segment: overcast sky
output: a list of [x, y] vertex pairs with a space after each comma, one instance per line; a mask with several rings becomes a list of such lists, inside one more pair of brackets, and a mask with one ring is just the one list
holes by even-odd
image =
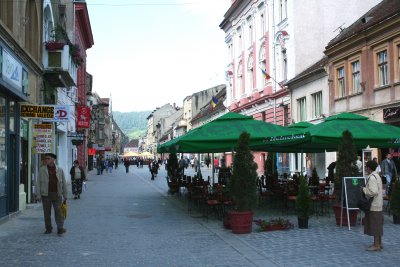
[[224, 39], [224, 32], [218, 27], [230, 5], [231, 0], [116, 0], [112, 1], [100, 0], [87, 0], [89, 14], [94, 40], [94, 46], [87, 52], [87, 71], [93, 75], [93, 91], [97, 92], [101, 98], [112, 97], [112, 110], [125, 112], [134, 111], [152, 110], [167, 103], [175, 103], [181, 107], [185, 97], [194, 93], [225, 82], [226, 50]]

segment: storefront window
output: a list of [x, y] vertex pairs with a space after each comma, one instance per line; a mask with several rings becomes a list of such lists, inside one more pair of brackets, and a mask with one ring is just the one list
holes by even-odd
[[6, 102], [4, 98], [0, 96], [0, 197], [5, 196], [6, 194], [6, 152], [5, 148], [6, 126], [6, 113], [5, 115], [6, 105], [5, 107]]

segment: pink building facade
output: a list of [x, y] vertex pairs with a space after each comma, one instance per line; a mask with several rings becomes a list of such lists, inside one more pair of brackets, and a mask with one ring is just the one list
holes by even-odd
[[[229, 110], [251, 116], [255, 119], [284, 126], [291, 123], [290, 112], [290, 104], [288, 90], [283, 86], [288, 73], [279, 76], [280, 80], [276, 79], [275, 71], [271, 64], [271, 34], [268, 28], [269, 13], [264, 1], [242, 1], [238, 0], [232, 2], [231, 6], [226, 13], [220, 27], [226, 33], [226, 37], [225, 41], [228, 48], [228, 62], [226, 74], [227, 86], [227, 105]], [[254, 153], [255, 161], [258, 166], [258, 174], [264, 173], [264, 162], [268, 153]], [[281, 45], [284, 46], [286, 33], [288, 32], [280, 31], [274, 36], [281, 41]], [[231, 153], [225, 156], [228, 167], [232, 162]]]
[[[94, 43], [93, 38], [86, 2], [76, 2], [75, 5], [75, 26], [76, 30], [75, 35], [75, 44], [80, 48], [79, 53], [82, 60], [81, 64], [77, 70], [77, 94], [78, 100], [77, 107], [82, 106], [87, 106], [86, 101], [87, 86], [86, 71], [86, 50], [92, 47]], [[86, 166], [87, 152], [87, 141], [85, 137], [82, 144], [77, 147], [77, 158], [81, 166]], [[77, 128], [78, 131], [82, 131], [84, 134], [84, 136], [87, 136], [87, 128]]]

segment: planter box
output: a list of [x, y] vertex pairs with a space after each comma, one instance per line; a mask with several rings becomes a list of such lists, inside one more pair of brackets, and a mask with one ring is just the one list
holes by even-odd
[[63, 50], [63, 49], [65, 45], [65, 43], [59, 42], [47, 42], [45, 45], [46, 49], [49, 50]]

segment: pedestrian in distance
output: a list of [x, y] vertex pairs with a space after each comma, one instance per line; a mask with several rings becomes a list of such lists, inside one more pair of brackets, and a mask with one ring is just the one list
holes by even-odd
[[221, 168], [225, 168], [226, 167], [225, 164], [225, 160], [224, 156], [222, 156], [220, 162]]
[[124, 159], [124, 165], [126, 169], [126, 173], [129, 173], [129, 169], [130, 163], [128, 158], [126, 156]]
[[219, 161], [217, 157], [214, 157], [214, 173], [218, 173], [219, 163]]
[[118, 158], [117, 156], [114, 160], [115, 169], [119, 168], [118, 167], [118, 161], [119, 163]]
[[194, 171], [197, 173], [199, 170], [199, 161], [196, 156], [195, 158], [194, 156], [193, 163]]
[[55, 216], [55, 220], [57, 225], [57, 233], [60, 235], [64, 234], [67, 231], [64, 227], [64, 219], [61, 210], [61, 205], [62, 203], [66, 204], [68, 192], [67, 191], [67, 186], [65, 178], [63, 169], [59, 167], [55, 164], [56, 155], [52, 153], [46, 153], [45, 155], [46, 165], [44, 165], [40, 168], [39, 173], [38, 179], [36, 184], [37, 200], [42, 202], [44, 214], [45, 227], [46, 229], [45, 234], [49, 234], [52, 232], [51, 213], [51, 208], [53, 207]]
[[383, 196], [382, 181], [380, 175], [375, 171], [378, 165], [375, 161], [371, 160], [366, 163], [366, 169], [368, 176], [365, 187], [362, 187], [362, 191], [363, 191], [367, 198], [373, 197], [370, 210], [365, 212], [364, 225], [364, 234], [374, 237], [374, 243], [366, 249], [369, 251], [380, 251], [383, 247], [382, 243], [383, 227], [383, 223], [384, 219], [383, 214]]
[[154, 176], [157, 177], [159, 168], [160, 168], [158, 162], [159, 161], [154, 160], [152, 165]]
[[179, 167], [180, 170], [182, 175], [184, 174], [185, 162], [185, 160], [182, 155], [181, 158], [178, 163]]
[[82, 185], [84, 180], [86, 180], [86, 177], [84, 169], [80, 166], [78, 160], [75, 160], [74, 163], [73, 167], [70, 170], [71, 180], [72, 188], [72, 192], [74, 196], [74, 199], [80, 199], [80, 194], [82, 194]]
[[148, 166], [149, 168], [149, 170], [151, 174], [151, 180], [154, 180], [155, 174], [154, 176], [153, 162], [150, 161]]
[[326, 182], [329, 186], [329, 184], [334, 182], [334, 173], [336, 166], [336, 161], [335, 161], [331, 163], [330, 163], [328, 167], [327, 166], [328, 174]]
[[114, 163], [112, 159], [109, 159], [108, 162], [108, 172], [111, 173], [112, 173], [112, 168], [113, 170]]
[[102, 174], [102, 156], [98, 156], [98, 157], [96, 160], [97, 176], [98, 175]]
[[357, 168], [357, 172], [359, 177], [362, 177], [363, 174], [363, 170], [362, 169], [363, 165], [361, 160], [361, 156], [357, 156], [356, 164]]
[[391, 184], [392, 178], [396, 178], [397, 176], [397, 169], [394, 162], [392, 158], [392, 154], [391, 153], [387, 153], [386, 155], [386, 159], [382, 161], [381, 168], [381, 172], [384, 177], [385, 175], [386, 181], [386, 195], [389, 196], [391, 192]]

